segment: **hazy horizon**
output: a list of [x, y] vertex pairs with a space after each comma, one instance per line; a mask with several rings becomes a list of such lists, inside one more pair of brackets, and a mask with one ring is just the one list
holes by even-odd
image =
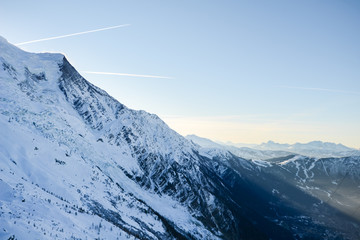
[[330, 143], [339, 144], [356, 150], [360, 150], [360, 148], [351, 147], [339, 142], [338, 143], [334, 142], [329, 142], [318, 140], [315, 139], [315, 140], [303, 142], [295, 141], [297, 142], [279, 142], [271, 140], [271, 139], [264, 141], [256, 143], [250, 143], [238, 142], [234, 142], [226, 140], [226, 141], [210, 138], [208, 138], [194, 134], [185, 134], [187, 135], [182, 135], [183, 137], [194, 136], [212, 141], [212, 142], [221, 144], [230, 145], [243, 145], [249, 147], [250, 149], [252, 145], [257, 145], [266, 144], [270, 142], [272, 142], [278, 144], [286, 144], [293, 145], [298, 143], [301, 144], [307, 144], [313, 142], [317, 142]]

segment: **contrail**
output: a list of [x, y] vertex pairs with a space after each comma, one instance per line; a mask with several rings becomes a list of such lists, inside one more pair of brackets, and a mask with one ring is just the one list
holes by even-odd
[[108, 75], [123, 76], [134, 77], [151, 78], [169, 79], [174, 79], [171, 77], [164, 76], [150, 75], [135, 74], [123, 73], [119, 73], [105, 72], [101, 72], [85, 71], [81, 71], [79, 72], [91, 74]]
[[286, 86], [279, 86], [283, 88], [294, 89], [306, 90], [315, 91], [320, 91], [327, 92], [340, 93], [353, 94], [360, 95], [360, 92], [353, 91], [339, 90], [335, 89], [319, 88], [300, 87]]
[[121, 25], [120, 25], [109, 27], [98, 29], [81, 32], [64, 35], [52, 37], [35, 40], [29, 41], [24, 42], [15, 44], [17, 46], [28, 44], [32, 43], [45, 41], [57, 39], [63, 38], [80, 35], [84, 34], [91, 33], [95, 32], [108, 30], [123, 27], [130, 26], [130, 24], [123, 24]]

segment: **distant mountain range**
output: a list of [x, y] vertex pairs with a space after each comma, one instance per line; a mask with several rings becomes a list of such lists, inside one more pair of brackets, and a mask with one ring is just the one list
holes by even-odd
[[271, 158], [283, 157], [289, 155], [298, 154], [310, 157], [320, 158], [327, 157], [337, 157], [356, 156], [360, 156], [360, 150], [355, 149], [347, 147], [341, 144], [330, 143], [328, 142], [314, 141], [307, 143], [283, 144], [278, 143], [271, 141], [264, 143], [256, 145], [257, 144], [246, 144], [226, 142], [227, 143], [217, 142], [211, 141], [211, 140], [194, 135], [189, 135], [185, 137], [204, 148], [210, 148], [223, 149], [227, 150], [240, 157], [248, 159], [261, 160], [265, 160]]

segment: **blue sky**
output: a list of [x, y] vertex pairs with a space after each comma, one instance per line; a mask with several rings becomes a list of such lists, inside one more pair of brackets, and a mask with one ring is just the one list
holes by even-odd
[[172, 127], [183, 135], [192, 133], [216, 140], [250, 143], [258, 143], [270, 140], [292, 143], [316, 140], [329, 141], [360, 148], [360, 2], [347, 0], [339, 1], [326, 0], [312, 1], [157, 1], [15, 1], [5, 0], [0, 2], [0, 34], [13, 44], [39, 39], [76, 33], [124, 24], [129, 26], [64, 38], [32, 43], [20, 46], [24, 50], [35, 52], [62, 52], [79, 71], [121, 73], [162, 76], [170, 78], [154, 78], [92, 74], [83, 72], [83, 76], [96, 85], [102, 88], [130, 108], [147, 110], [160, 116]]

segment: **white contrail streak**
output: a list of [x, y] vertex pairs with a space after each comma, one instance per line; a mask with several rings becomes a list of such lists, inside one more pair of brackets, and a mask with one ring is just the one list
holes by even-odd
[[80, 71], [83, 73], [91, 74], [108, 75], [123, 76], [134, 77], [151, 78], [169, 79], [174, 79], [171, 77], [164, 76], [150, 75], [135, 74], [123, 73], [118, 73], [106, 72], [102, 72], [84, 71]]
[[308, 90], [312, 91], [316, 91], [329, 92], [338, 93], [353, 94], [360, 95], [360, 92], [352, 91], [341, 90], [335, 89], [319, 88], [300, 87], [286, 86], [279, 86], [283, 88], [293, 89]]
[[108, 30], [123, 27], [130, 26], [130, 24], [124, 24], [120, 25], [109, 27], [98, 29], [81, 32], [64, 35], [52, 37], [35, 40], [28, 41], [20, 43], [14, 44], [17, 46], [33, 43], [45, 41], [57, 39], [70, 37], [84, 34], [96, 32]]

